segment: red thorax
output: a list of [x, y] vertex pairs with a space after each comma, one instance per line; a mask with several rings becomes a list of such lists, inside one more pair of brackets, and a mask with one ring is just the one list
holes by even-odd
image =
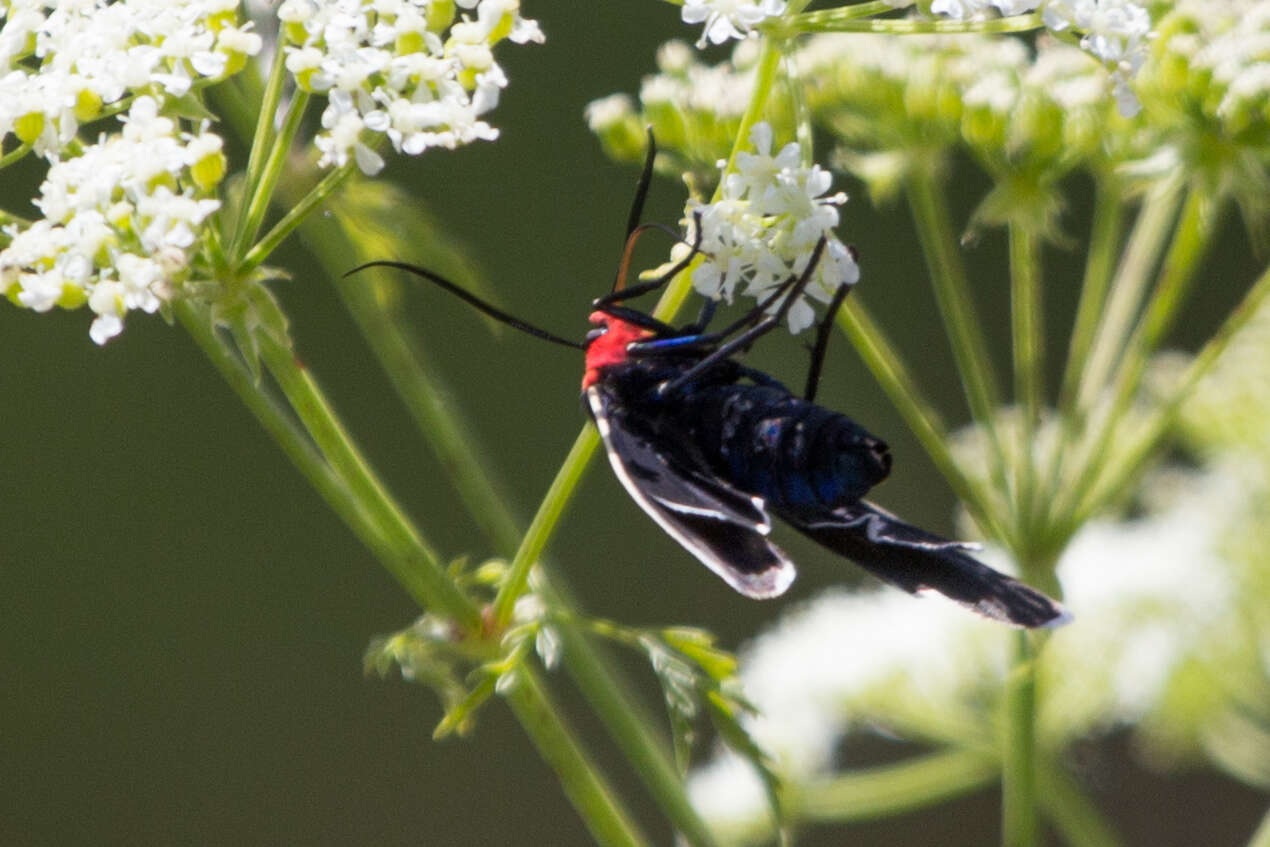
[[590, 342], [585, 354], [585, 371], [582, 385], [583, 391], [599, 379], [602, 368], [623, 362], [628, 358], [627, 345], [645, 339], [652, 335], [651, 331], [596, 310], [589, 317], [590, 323], [607, 328], [605, 332]]

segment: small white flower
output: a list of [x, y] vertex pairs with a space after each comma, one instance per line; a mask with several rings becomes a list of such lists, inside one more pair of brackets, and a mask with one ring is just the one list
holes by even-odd
[[[56, 156], [71, 142], [81, 118], [134, 92], [158, 85], [167, 93], [181, 97], [199, 79], [222, 77], [227, 71], [227, 49], [241, 55], [255, 55], [262, 47], [259, 37], [246, 34], [235, 19], [237, 4], [228, 5], [222, 0], [193, 0], [181, 4], [161, 0], [82, 0], [62, 3], [23, 3], [9, 9], [0, 34], [0, 53], [9, 69], [0, 96], [0, 132], [17, 134], [44, 156]], [[219, 29], [225, 45], [220, 45], [214, 28]], [[42, 121], [23, 120], [38, 115]]]
[[733, 38], [740, 39], [745, 37], [766, 18], [779, 16], [785, 12], [786, 0], [685, 0], [680, 18], [687, 24], [704, 23], [704, 30], [696, 45], [700, 48], [706, 47], [707, 43], [718, 44]]
[[1082, 33], [1080, 46], [1110, 69], [1114, 83], [1114, 92], [1120, 112], [1127, 117], [1134, 115], [1141, 108], [1128, 83], [1144, 62], [1152, 30], [1150, 16], [1145, 7], [1131, 0], [1050, 0], [1043, 11], [1046, 26], [1057, 32], [1070, 27]]
[[86, 304], [96, 315], [89, 336], [100, 345], [121, 332], [126, 314], [133, 309], [152, 313], [177, 294], [177, 282], [188, 273], [191, 252], [208, 217], [219, 208], [219, 200], [196, 195], [188, 169], [201, 159], [220, 150], [221, 140], [206, 130], [196, 136], [181, 135], [172, 119], [160, 116], [157, 102], [148, 96], [135, 99], [120, 131], [82, 149], [79, 155], [53, 162], [34, 202], [45, 217], [22, 230], [13, 225], [5, 230], [11, 241], [0, 253], [0, 277], [20, 304], [37, 311]]
[[519, 17], [519, 0], [465, 0], [456, 5], [466, 12], [444, 32], [430, 31], [428, 15], [435, 11], [430, 0], [336, 0], [318, 5], [309, 0], [286, 0], [277, 11], [293, 44], [287, 47], [287, 66], [302, 87], [329, 96], [321, 121], [323, 130], [315, 140], [322, 166], [344, 165], [351, 155], [365, 173], [377, 173], [385, 162], [374, 149], [374, 137], [384, 135], [397, 151], [412, 155], [434, 146], [450, 147], [498, 137], [496, 129], [478, 117], [494, 109], [508, 80], [494, 58], [493, 45], [504, 36], [516, 43], [541, 42], [544, 38], [536, 23]]
[[[693, 286], [705, 296], [731, 301], [741, 284], [741, 293], [762, 301], [775, 287], [804, 272], [818, 242], [825, 238], [825, 246], [805, 292], [790, 307], [786, 317], [791, 331], [797, 333], [815, 323], [815, 313], [805, 296], [827, 303], [841, 286], [856, 284], [860, 272], [851, 251], [839, 241], [833, 231], [839, 220], [837, 207], [846, 201], [844, 193], [828, 194], [832, 180], [830, 174], [816, 165], [803, 167], [798, 143], [789, 143], [772, 156], [773, 133], [766, 121], [753, 126], [750, 137], [755, 152], [738, 154], [736, 171], [724, 179], [720, 200], [706, 205], [690, 202], [686, 213], [690, 222], [699, 216], [702, 233], [701, 249], [706, 258], [693, 272]], [[774, 312], [783, 303], [780, 299], [769, 306]], [[683, 256], [682, 245], [676, 255]]]

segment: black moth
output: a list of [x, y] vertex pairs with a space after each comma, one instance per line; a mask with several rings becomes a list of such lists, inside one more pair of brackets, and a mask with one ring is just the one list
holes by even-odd
[[905, 522], [861, 498], [888, 475], [892, 461], [886, 444], [848, 418], [813, 403], [832, 321], [849, 288], [842, 285], [818, 328], [804, 397], [797, 396], [776, 380], [731, 358], [778, 325], [808, 283], [825, 244], [821, 241], [803, 273], [782, 283], [755, 309], [720, 331], [706, 332], [715, 305], [709, 301], [696, 322], [677, 329], [620, 303], [663, 286], [699, 252], [701, 226], [690, 254], [660, 278], [621, 288], [632, 242], [645, 227], [639, 224], [656, 154], [650, 132], [649, 150], [627, 227], [627, 250], [613, 292], [593, 302], [592, 329], [585, 343], [571, 341], [514, 318], [426, 269], [392, 261], [367, 264], [408, 270], [444, 288], [494, 318], [543, 339], [586, 351], [583, 401], [602, 438], [612, 468], [629, 494], [660, 527], [743, 596], [766, 599], [783, 593], [795, 578], [795, 566], [769, 538], [771, 513], [825, 547], [853, 561], [882, 580], [912, 593], [930, 588], [995, 620], [1026, 628], [1054, 626], [1070, 619], [1061, 605], [1036, 590], [979, 562], [966, 552], [974, 546], [947, 540]]

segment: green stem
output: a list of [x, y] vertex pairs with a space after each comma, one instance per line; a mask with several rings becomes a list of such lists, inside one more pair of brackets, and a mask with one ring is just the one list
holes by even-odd
[[263, 391], [241, 358], [215, 331], [208, 314], [188, 301], [178, 301], [174, 308], [178, 320], [267, 432], [323, 498], [366, 546], [382, 558], [390, 555], [383, 533], [370, 519], [303, 432], [296, 427], [292, 417]]
[[589, 760], [568, 728], [559, 718], [560, 707], [552, 702], [531, 665], [523, 663], [517, 673], [516, 683], [505, 698], [544, 759], [560, 779], [565, 792], [598, 843], [615, 847], [638, 847], [649, 843], [617, 801], [612, 791]]
[[1084, 370], [1090, 353], [1099, 318], [1103, 310], [1115, 265], [1122, 233], [1125, 204], [1123, 190], [1114, 177], [1099, 178], [1096, 186], [1090, 242], [1078, 309], [1072, 332], [1067, 361], [1060, 392], [1059, 409], [1064, 420], [1074, 417], [1076, 400], [1080, 377]]
[[761, 25], [760, 30], [772, 33], [775, 38], [786, 38], [800, 33], [818, 31], [824, 26], [831, 26], [842, 21], [871, 17], [893, 11], [895, 6], [886, 0], [871, 0], [871, 1], [837, 8], [799, 14], [787, 15], [784, 19]]
[[1042, 757], [1037, 763], [1037, 784], [1041, 808], [1067, 843], [1076, 847], [1122, 847], [1123, 843], [1110, 823], [1077, 783], [1062, 768], [1060, 764]]
[[579, 435], [551, 485], [519, 546], [508, 573], [493, 602], [493, 620], [496, 628], [501, 629], [510, 622], [516, 601], [525, 590], [531, 568], [537, 562], [599, 442], [599, 437], [593, 426], [587, 425]]
[[1036, 664], [1032, 645], [1026, 632], [1017, 632], [1015, 659], [1006, 681], [1005, 700], [1005, 722], [1002, 782], [1002, 847], [1036, 847], [1039, 843], [1040, 830], [1037, 809], [1037, 792], [1035, 739], [1036, 693]]
[[[768, 38], [763, 40], [758, 60], [756, 64], [755, 79], [750, 100], [738, 126], [737, 135], [712, 199], [716, 201], [721, 197], [722, 187], [727, 176], [735, 171], [735, 164], [738, 154], [750, 146], [750, 131], [762, 114], [774, 83], [781, 58], [781, 51], [778, 47], [776, 39]], [[672, 283], [671, 290], [678, 286], [686, 292], [688, 288], [688, 274], [684, 273]], [[659, 319], [666, 320], [660, 313], [663, 304], [672, 293], [668, 290], [655, 314]]]
[[[456, 404], [439, 380], [433, 377], [439, 370], [430, 364], [426, 350], [409, 337], [391, 311], [380, 302], [375, 285], [364, 279], [347, 279], [336, 283], [336, 289], [423, 436], [453, 484], [466, 509], [497, 549], [508, 555], [515, 550], [522, 535], [506, 505], [507, 500], [496, 487], [475, 447], [470, 432], [458, 422]], [[319, 237], [315, 234], [304, 238], [307, 247], [322, 259], [328, 270], [339, 261], [335, 253], [354, 245], [333, 242], [330, 237]], [[355, 253], [342, 251], [344, 262]], [[303, 238], [308, 225], [300, 231]]]
[[33, 145], [28, 142], [22, 142], [15, 148], [8, 153], [0, 157], [0, 169], [4, 168], [23, 158], [31, 150]]
[[1210, 241], [1217, 217], [1210, 196], [1196, 188], [1188, 196], [1162, 269], [1159, 282], [1142, 318], [1127, 342], [1123, 359], [1114, 379], [1113, 398], [1103, 419], [1105, 423], [1094, 431], [1091, 447], [1083, 452], [1083, 466], [1075, 484], [1071, 488], [1068, 497], [1059, 497], [1054, 514], [1065, 515], [1063, 510], [1078, 511], [1085, 497], [1096, 488], [1099, 477], [1109, 466], [1107, 456], [1138, 392], [1151, 355], [1173, 323], [1184, 300], [1206, 246]]
[[693, 847], [714, 847], [714, 837], [691, 803], [664, 739], [654, 732], [644, 707], [606, 665], [588, 640], [579, 624], [568, 620], [573, 604], [548, 585], [542, 592], [552, 606], [567, 611], [556, 624], [562, 636], [564, 661], [572, 677], [621, 750], [682, 838]]
[[941, 473], [947, 480], [981, 529], [990, 536], [1010, 542], [1010, 531], [993, 502], [985, 485], [963, 471], [951, 453], [946, 429], [938, 414], [916, 388], [917, 383], [903, 361], [898, 351], [871, 317], [859, 296], [849, 300], [839, 312], [837, 322], [852, 343], [857, 352]]
[[372, 522], [380, 529], [395, 555], [385, 562], [390, 571], [421, 605], [447, 615], [471, 632], [480, 631], [480, 617], [477, 609], [460, 591], [445, 571], [437, 554], [408, 520], [365, 461], [312, 377], [290, 350], [266, 333], [256, 333], [263, 361], [315, 443]]
[[314, 207], [326, 199], [352, 172], [355, 166], [351, 161], [332, 170], [297, 203], [290, 210], [246, 255], [235, 270], [244, 277], [262, 263], [292, 231], [302, 223]]
[[1083, 372], [1080, 376], [1074, 412], [1081, 423], [1095, 405], [1104, 390], [1144, 294], [1149, 274], [1155, 265], [1180, 199], [1180, 184], [1174, 180], [1167, 180], [1152, 189], [1147, 196], [1136, 221], [1115, 279]]
[[[286, 52], [280, 48], [276, 50], [256, 116], [254, 131], [250, 134], [251, 143], [243, 190], [244, 201], [240, 208], [236, 227], [230, 241], [231, 252], [237, 258], [247, 240], [256, 233], [251, 227], [252, 211], [258, 204], [257, 199], [262, 197], [266, 205], [271, 198], [271, 192], [261, 192], [261, 178], [267, 151], [271, 149], [286, 151], [290, 145], [274, 144], [273, 121], [277, 111], [286, 77], [285, 68]], [[263, 206], [259, 212], [263, 216]]]
[[[297, 91], [293, 97], [277, 137], [273, 139], [267, 156], [255, 183], [250, 186], [251, 192], [247, 197], [244, 213], [235, 231], [235, 241], [230, 245], [231, 255], [236, 259], [242, 255], [244, 248], [256, 235], [272, 201], [275, 188], [291, 150], [291, 145], [298, 131], [308, 103], [309, 95], [303, 91]], [[252, 264], [242, 270], [243, 275], [256, 265]]]
[[[854, 10], [870, 3], [859, 7], [847, 7], [843, 10], [826, 10], [797, 16], [787, 21], [781, 20], [761, 27], [762, 31], [777, 37], [785, 38], [808, 32], [858, 32], [901, 35], [924, 34], [965, 34], [976, 33], [995, 34], [1025, 32], [1042, 28], [1043, 22], [1040, 12], [979, 21], [939, 20], [924, 20], [904, 18], [864, 19]], [[844, 10], [845, 14], [833, 14]]]
[[1060, 443], [1053, 451], [1046, 475], [1048, 498], [1052, 503], [1063, 484], [1064, 466], [1068, 457], [1067, 445], [1074, 443], [1079, 426], [1076, 402], [1080, 376], [1084, 372], [1099, 317], [1103, 309], [1114, 269], [1123, 228], [1124, 201], [1122, 192], [1112, 176], [1104, 176], [1097, 181], [1090, 244], [1077, 314], [1074, 324], [1058, 403], [1061, 426]]
[[1270, 267], [1256, 281], [1240, 303], [1210, 340], [1206, 343], [1179, 382], [1179, 387], [1151, 413], [1150, 418], [1135, 428], [1136, 438], [1114, 456], [1094, 487], [1080, 502], [1070, 519], [1071, 526], [1079, 526], [1119, 492], [1125, 490], [1142, 471], [1174, 426], [1183, 403], [1189, 398], [1198, 384], [1211, 370], [1234, 337], [1254, 317], [1270, 296]]
[[[1015, 511], [1019, 537], [1024, 542], [1035, 538], [1036, 508], [1035, 486], [1037, 474], [1035, 444], [1044, 397], [1043, 317], [1040, 290], [1039, 243], [1034, 233], [1013, 223], [1009, 228], [1009, 243], [1011, 290], [1011, 305], [1015, 398], [1020, 408], [1019, 441], [1016, 454], [1017, 497]], [[1032, 551], [1023, 551], [1030, 556]]]
[[850, 772], [832, 779], [812, 784], [800, 790], [795, 801], [800, 814], [810, 820], [842, 822], [875, 820], [882, 817], [930, 807], [936, 804], [971, 792], [990, 784], [1001, 772], [995, 756], [972, 750], [949, 750], [898, 763]]
[[1248, 843], [1248, 847], [1270, 847], [1270, 810], [1268, 810]]
[[917, 168], [906, 183], [906, 189], [939, 309], [952, 348], [965, 395], [973, 418], [982, 428], [988, 440], [989, 454], [989, 474], [1004, 497], [1009, 495], [1010, 487], [1005, 471], [1007, 459], [995, 423], [995, 413], [999, 404], [997, 378], [982, 329], [984, 324], [977, 314], [961, 252], [958, 248], [949, 211], [939, 188], [936, 175], [930, 168]]

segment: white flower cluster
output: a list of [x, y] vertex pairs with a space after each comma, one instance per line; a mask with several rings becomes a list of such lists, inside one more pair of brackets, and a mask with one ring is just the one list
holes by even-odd
[[1044, 8], [1044, 20], [1048, 28], [1056, 32], [1069, 28], [1081, 33], [1080, 46], [1110, 69], [1115, 83], [1115, 96], [1122, 115], [1132, 116], [1142, 107], [1128, 84], [1146, 59], [1151, 29], [1150, 16], [1145, 8], [1132, 0], [1050, 0]]
[[689, 24], [704, 23], [703, 33], [697, 44], [697, 48], [704, 48], [708, 43], [719, 44], [730, 39], [741, 39], [749, 35], [754, 27], [767, 18], [779, 16], [785, 12], [787, 0], [684, 0], [680, 19]]
[[930, 12], [959, 20], [983, 19], [992, 11], [1004, 16], [1024, 14], [1042, 7], [1044, 24], [1055, 33], [1070, 29], [1081, 34], [1080, 46], [1110, 69], [1115, 83], [1115, 95], [1122, 114], [1132, 117], [1141, 107], [1127, 83], [1144, 63], [1151, 31], [1150, 16], [1143, 5], [1132, 0], [933, 0]]
[[1191, 26], [1184, 29], [1180, 26], [1173, 28], [1165, 45], [1166, 52], [1173, 61], [1184, 62], [1192, 74], [1202, 77], [1208, 90], [1204, 91], [1205, 109], [1211, 108], [1230, 134], [1246, 133], [1253, 127], [1270, 125], [1270, 2], [1237, 2], [1233, 0], [1222, 2], [1190, 0], [1179, 4], [1176, 11]]
[[78, 0], [71, 2], [16, 0], [0, 7], [4, 19], [0, 40], [0, 142], [12, 134], [42, 155], [56, 155], [73, 139], [80, 123], [98, 117], [104, 105], [115, 103], [128, 94], [149, 91], [179, 97], [185, 95], [197, 79], [219, 79], [240, 69], [261, 47], [261, 38], [239, 21], [237, 0]]
[[[497, 130], [479, 117], [494, 108], [508, 79], [493, 58], [492, 47], [505, 37], [516, 43], [544, 41], [537, 23], [520, 17], [518, 0], [284, 0], [277, 11], [289, 43], [286, 66], [303, 89], [327, 95], [329, 102], [321, 117], [322, 131], [316, 139], [323, 166], [346, 164], [350, 154], [365, 173], [372, 174], [383, 168], [383, 160], [366, 140], [384, 133], [397, 151], [413, 155], [435, 145], [448, 148], [497, 137]], [[468, 13], [455, 22], [456, 6]]]
[[42, 313], [56, 306], [75, 308], [85, 304], [96, 314], [89, 336], [100, 345], [121, 332], [126, 313], [136, 308], [151, 314], [172, 297], [188, 270], [199, 229], [220, 202], [201, 195], [218, 182], [226, 169], [219, 136], [205, 131], [197, 135], [180, 134], [175, 121], [159, 115], [156, 100], [139, 96], [133, 103], [121, 131], [84, 148], [80, 155], [53, 162], [35, 203], [45, 217], [26, 227], [11, 223], [3, 229], [10, 244], [0, 252], [0, 290], [18, 304]]
[[[719, 201], [705, 205], [691, 200], [686, 210], [690, 221], [699, 213], [702, 231], [702, 251], [706, 258], [693, 272], [693, 286], [705, 296], [731, 301], [740, 286], [743, 295], [761, 299], [786, 280], [804, 272], [820, 238], [826, 238], [826, 245], [804, 294], [827, 303], [841, 286], [856, 284], [860, 271], [852, 253], [833, 233], [839, 219], [837, 207], [846, 201], [845, 193], [826, 195], [833, 177], [817, 165], [802, 166], [800, 145], [792, 141], [772, 156], [773, 133], [765, 121], [754, 126], [749, 137], [756, 152], [738, 154], [735, 172], [725, 176]], [[786, 316], [791, 332], [798, 333], [815, 323], [815, 311], [805, 298], [800, 296]]]

